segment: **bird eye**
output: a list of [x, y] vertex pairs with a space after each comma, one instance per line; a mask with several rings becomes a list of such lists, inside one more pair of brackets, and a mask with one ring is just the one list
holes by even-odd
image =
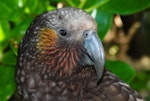
[[62, 28], [59, 32], [62, 36], [66, 36], [67, 34], [67, 32], [63, 29]]

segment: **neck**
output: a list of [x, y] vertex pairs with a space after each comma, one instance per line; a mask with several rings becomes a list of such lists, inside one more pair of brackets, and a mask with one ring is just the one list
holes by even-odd
[[[82, 62], [81, 64], [82, 60], [83, 56], [82, 57], [82, 49], [83, 48], [79, 48], [79, 45], [77, 50], [77, 48], [69, 47], [50, 47], [39, 53], [43, 53], [39, 56], [41, 57], [36, 59], [40, 59], [36, 61], [41, 61], [42, 64], [46, 66], [41, 68], [43, 68], [43, 70], [47, 70], [45, 72], [52, 74], [50, 75], [54, 77], [56, 76], [54, 75], [60, 76], [58, 77], [62, 76], [60, 77], [72, 76], [73, 74], [81, 71], [83, 67], [82, 66]], [[49, 69], [44, 69], [47, 68]], [[79, 49], [80, 49], [81, 49], [80, 51]], [[42, 67], [38, 67], [40, 68]]]

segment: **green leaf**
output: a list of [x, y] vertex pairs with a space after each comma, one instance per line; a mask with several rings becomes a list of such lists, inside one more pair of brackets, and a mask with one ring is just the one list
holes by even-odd
[[130, 14], [132, 14], [143, 10], [149, 7], [150, 7], [150, 1], [148, 0], [111, 0], [100, 9], [102, 9], [112, 13], [125, 15]]
[[18, 4], [19, 0], [1, 0], [1, 2], [5, 4], [11, 8], [11, 9], [15, 9], [18, 8]]
[[47, 0], [38, 1], [36, 0], [26, 0], [25, 2], [24, 0], [25, 13], [34, 15], [38, 15], [48, 10], [47, 9], [47, 8], [51, 9], [52, 7], [51, 5], [50, 7], [50, 2]]
[[27, 29], [32, 21], [34, 17], [32, 16], [26, 16], [26, 18], [24, 18], [22, 22], [16, 25], [12, 31], [11, 39], [12, 38], [14, 38], [17, 42], [19, 40], [20, 41], [22, 37], [25, 33]]
[[24, 10], [26, 8], [23, 7], [21, 8], [20, 8], [14, 12], [13, 11], [10, 15], [12, 16], [8, 19], [11, 21], [16, 22], [21, 21], [24, 13], [25, 13]]
[[1, 16], [0, 14], [0, 18], [7, 18], [12, 11], [12, 9], [6, 4], [1, 1], [0, 2], [0, 8], [1, 6], [0, 12]]
[[106, 63], [106, 67], [109, 68], [107, 69], [111, 71], [119, 77], [119, 78], [128, 83], [130, 83], [132, 79], [133, 79], [135, 75], [135, 71], [131, 66], [124, 62], [120, 61], [113, 61], [107, 60]]
[[6, 40], [4, 39], [9, 39], [10, 37], [10, 28], [9, 24], [7, 20], [1, 20], [0, 23], [0, 42]]
[[9, 19], [11, 14], [12, 14], [13, 11], [17, 10], [18, 6], [18, 0], [1, 0], [0, 3], [0, 8], [1, 6], [0, 12], [1, 16], [0, 14], [0, 18]]
[[138, 71], [138, 75], [135, 76], [135, 77], [130, 84], [132, 88], [139, 91], [141, 89], [146, 89], [150, 91], [149, 80], [150, 82], [150, 76], [148, 76], [150, 73], [150, 71]]
[[109, 2], [111, 0], [97, 0], [91, 1], [93, 0], [88, 0], [85, 6], [86, 6], [86, 7], [85, 11], [89, 12], [93, 10], [101, 7]]
[[4, 54], [3, 55], [1, 63], [2, 61], [2, 64], [11, 65], [15, 66], [16, 64], [16, 57], [12, 51], [9, 51]]
[[1, 74], [0, 79], [0, 101], [6, 101], [11, 97], [14, 92], [16, 88], [15, 80], [14, 76], [15, 78], [15, 68], [14, 67], [10, 67], [0, 66], [0, 76]]
[[103, 11], [98, 9], [99, 10], [94, 10], [96, 14], [95, 19], [98, 25], [98, 33], [101, 39], [103, 39], [106, 34], [111, 27], [113, 19], [113, 14]]
[[66, 0], [69, 6], [74, 7], [85, 9], [85, 11], [89, 12], [92, 11], [92, 10], [102, 6], [102, 5], [106, 4], [109, 0]]
[[69, 6], [74, 7], [78, 7], [80, 3], [80, 0], [66, 0]]

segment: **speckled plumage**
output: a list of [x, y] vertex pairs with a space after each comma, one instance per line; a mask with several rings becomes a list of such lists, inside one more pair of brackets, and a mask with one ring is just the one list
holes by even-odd
[[[94, 60], [92, 60], [93, 58], [88, 55], [87, 49], [85, 49], [83, 44], [86, 44], [82, 41], [88, 36], [89, 31], [93, 31], [95, 33], [97, 30], [97, 26], [95, 20], [89, 15], [83, 11], [79, 9], [73, 8], [62, 8], [52, 11], [48, 12], [38, 16], [31, 24], [26, 33], [19, 47], [16, 78], [18, 93], [19, 93], [21, 101], [143, 101], [138, 93], [130, 88], [130, 87], [110, 72], [106, 70], [104, 70], [101, 80], [97, 84], [97, 71], [92, 64]], [[64, 35], [60, 35], [60, 30], [62, 29], [68, 32]], [[100, 60], [100, 64], [104, 64]], [[89, 60], [86, 60], [88, 56]], [[85, 33], [85, 35], [82, 34]]]

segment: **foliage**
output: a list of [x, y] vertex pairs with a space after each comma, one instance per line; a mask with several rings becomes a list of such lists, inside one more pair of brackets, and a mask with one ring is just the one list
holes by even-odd
[[[15, 91], [16, 86], [15, 85], [15, 69], [16, 64], [17, 52], [18, 45], [25, 32], [27, 28], [34, 18], [34, 17], [43, 12], [55, 9], [60, 4], [67, 6], [75, 7], [83, 9], [91, 14], [96, 20], [98, 24], [98, 30], [100, 38], [103, 39], [107, 32], [110, 28], [113, 21], [113, 15], [116, 14], [120, 14], [127, 15], [135, 13], [149, 7], [150, 5], [150, 4], [149, 0], [136, 0], [136, 4], [134, 0], [127, 0], [129, 1], [123, 0], [73, 0], [44, 0], [40, 1], [36, 0], [1, 0], [0, 3], [0, 8], [1, 6], [0, 13], [0, 44], [0, 96], [0, 101], [7, 101], [12, 95]], [[125, 63], [118, 61], [106, 61], [106, 66], [119, 76], [129, 83], [134, 76], [135, 75], [135, 71], [130, 66]], [[125, 77], [122, 77], [122, 73], [124, 73], [129, 76]], [[119, 68], [121, 66], [124, 68]]]
[[117, 75], [119, 75], [120, 79], [128, 83], [130, 83], [134, 77], [135, 76], [135, 72], [133, 68], [131, 66], [124, 62], [120, 61], [113, 61], [107, 60], [106, 63], [106, 67]]

